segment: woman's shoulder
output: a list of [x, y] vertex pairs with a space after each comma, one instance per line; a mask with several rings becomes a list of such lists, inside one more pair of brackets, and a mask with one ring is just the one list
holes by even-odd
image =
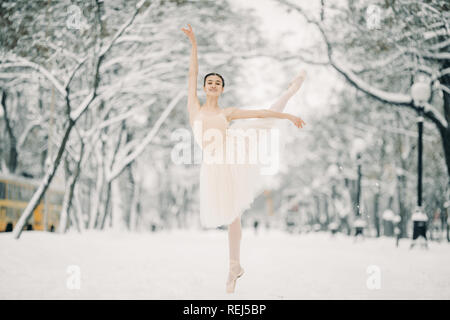
[[235, 110], [239, 108], [236, 107], [225, 107], [227, 108], [223, 108], [223, 113], [228, 116], [229, 115]]
[[237, 107], [226, 107], [228, 108], [223, 108], [222, 113], [223, 111], [223, 113], [227, 119], [227, 121], [231, 121], [231, 115], [234, 111], [238, 109]]

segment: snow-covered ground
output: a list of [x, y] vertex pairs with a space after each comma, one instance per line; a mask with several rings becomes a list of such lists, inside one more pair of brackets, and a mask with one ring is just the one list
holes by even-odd
[[330, 234], [321, 233], [293, 235], [271, 230], [262, 230], [256, 235], [252, 229], [244, 229], [241, 250], [241, 263], [246, 272], [238, 281], [235, 294], [229, 295], [225, 293], [225, 283], [227, 275], [228, 251], [227, 232], [219, 230], [201, 231], [171, 231], [143, 234], [89, 231], [81, 235], [74, 233], [63, 235], [38, 232], [24, 232], [20, 240], [13, 240], [10, 233], [0, 233], [0, 299], [226, 299], [450, 299], [450, 244], [430, 242], [428, 251], [419, 247], [409, 250], [410, 240], [402, 240], [398, 249], [393, 239], [369, 239], [354, 243], [352, 238], [341, 235], [331, 238]]

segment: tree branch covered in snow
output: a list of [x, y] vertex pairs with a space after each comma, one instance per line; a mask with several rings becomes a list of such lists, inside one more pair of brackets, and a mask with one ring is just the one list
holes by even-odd
[[[75, 117], [70, 114], [70, 110], [69, 99], [67, 93], [69, 90], [62, 92], [63, 88], [56, 79], [54, 79], [48, 71], [33, 63], [25, 63], [26, 66], [36, 68], [42, 73], [46, 75], [52, 82], [66, 99], [69, 119], [66, 123], [65, 131], [57, 152], [55, 159], [53, 159], [42, 182], [25, 209], [15, 227], [13, 231], [13, 237], [17, 240], [20, 236], [26, 221], [35, 209], [48, 188], [51, 181], [59, 165], [62, 156], [65, 150], [65, 146], [69, 138], [71, 130], [80, 116], [85, 112], [96, 96], [97, 90], [99, 83], [99, 68], [106, 54], [112, 47], [117, 38], [131, 25], [142, 6], [146, 2], [142, 1], [137, 7], [131, 18], [122, 26], [110, 42], [106, 46], [102, 48], [101, 53], [96, 60], [96, 65], [94, 75], [94, 81], [92, 93], [88, 95], [74, 113]], [[80, 62], [73, 72], [69, 79], [71, 79], [82, 63]], [[67, 81], [67, 85], [70, 85], [71, 81]]]
[[[395, 3], [386, 4], [384, 12], [383, 33], [373, 32], [367, 28], [361, 26], [361, 21], [367, 20], [367, 3], [357, 1], [345, 4], [342, 10], [334, 10], [340, 13], [334, 15], [333, 10], [340, 5], [330, 6], [330, 20], [323, 21], [314, 19], [300, 6], [286, 0], [277, 0], [286, 8], [293, 9], [298, 13], [310, 24], [314, 25], [321, 36], [322, 42], [330, 65], [337, 71], [353, 86], [376, 100], [389, 105], [406, 107], [418, 112], [420, 108], [413, 100], [409, 92], [412, 84], [411, 79], [420, 71], [425, 71], [430, 76], [431, 86], [437, 78], [442, 84], [435, 87], [442, 88], [443, 100], [432, 98], [424, 104], [424, 117], [434, 123], [438, 129], [441, 136], [446, 159], [448, 176], [450, 178], [450, 96], [444, 85], [450, 83], [450, 77], [442, 76], [450, 64], [450, 54], [445, 49], [448, 42], [448, 32], [433, 37], [424, 33], [434, 28], [440, 28], [446, 21], [437, 8], [440, 4], [434, 1], [427, 5], [422, 4], [413, 5], [408, 1], [399, 1]], [[360, 66], [354, 63], [342, 61], [349, 60], [350, 54], [364, 46], [368, 47], [362, 53]], [[390, 88], [394, 83], [396, 92], [384, 90], [372, 84], [369, 79], [379, 77], [379, 82]], [[432, 103], [443, 104], [443, 112], [439, 111]], [[403, 28], [414, 29], [408, 34], [402, 33]], [[402, 34], [400, 38], [385, 33]], [[341, 32], [331, 34], [338, 26]], [[379, 57], [387, 52], [387, 56], [380, 60]], [[339, 55], [339, 49], [347, 51]], [[369, 62], [373, 56], [376, 62]], [[402, 68], [402, 72], [398, 72], [398, 68]], [[371, 70], [372, 74], [364, 74]], [[399, 18], [398, 24], [393, 23]], [[395, 11], [394, 7], [402, 9]], [[351, 20], [348, 24], [345, 19]], [[405, 90], [409, 93], [400, 93]], [[418, 9], [420, 14], [416, 15]], [[433, 24], [428, 23], [433, 20]], [[358, 43], [360, 47], [354, 45]], [[342, 17], [338, 15], [343, 13]]]

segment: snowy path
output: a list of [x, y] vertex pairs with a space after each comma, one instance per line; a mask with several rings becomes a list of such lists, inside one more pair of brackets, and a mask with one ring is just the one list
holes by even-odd
[[[12, 239], [10, 233], [0, 233], [0, 299], [335, 299], [450, 299], [450, 246], [447, 242], [439, 243], [431, 242], [429, 251], [418, 248], [409, 251], [410, 240], [402, 240], [398, 249], [392, 239], [367, 239], [363, 242], [353, 243], [353, 239], [340, 235], [333, 239], [327, 233], [292, 235], [274, 231], [261, 230], [257, 236], [251, 229], [244, 229], [241, 250], [241, 262], [246, 272], [238, 281], [235, 295], [225, 295], [225, 281], [227, 276], [228, 246], [226, 231], [177, 231], [143, 234], [132, 234], [111, 232], [88, 232], [80, 236], [74, 232], [64, 235], [25, 231], [19, 241]], [[368, 289], [367, 280], [371, 276], [366, 269], [371, 265], [379, 266], [381, 283], [380, 289]], [[67, 282], [71, 276], [66, 268], [71, 265], [79, 265], [81, 289], [68, 289]]]

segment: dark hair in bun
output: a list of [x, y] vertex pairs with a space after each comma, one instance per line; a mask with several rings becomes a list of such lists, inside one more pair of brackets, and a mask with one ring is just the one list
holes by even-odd
[[222, 82], [222, 87], [226, 86], [225, 85], [225, 82], [223, 78], [220, 74], [216, 73], [207, 73], [209, 74], [205, 75], [204, 80], [204, 87], [206, 83], [206, 78], [211, 75], [215, 75], [221, 78]]

